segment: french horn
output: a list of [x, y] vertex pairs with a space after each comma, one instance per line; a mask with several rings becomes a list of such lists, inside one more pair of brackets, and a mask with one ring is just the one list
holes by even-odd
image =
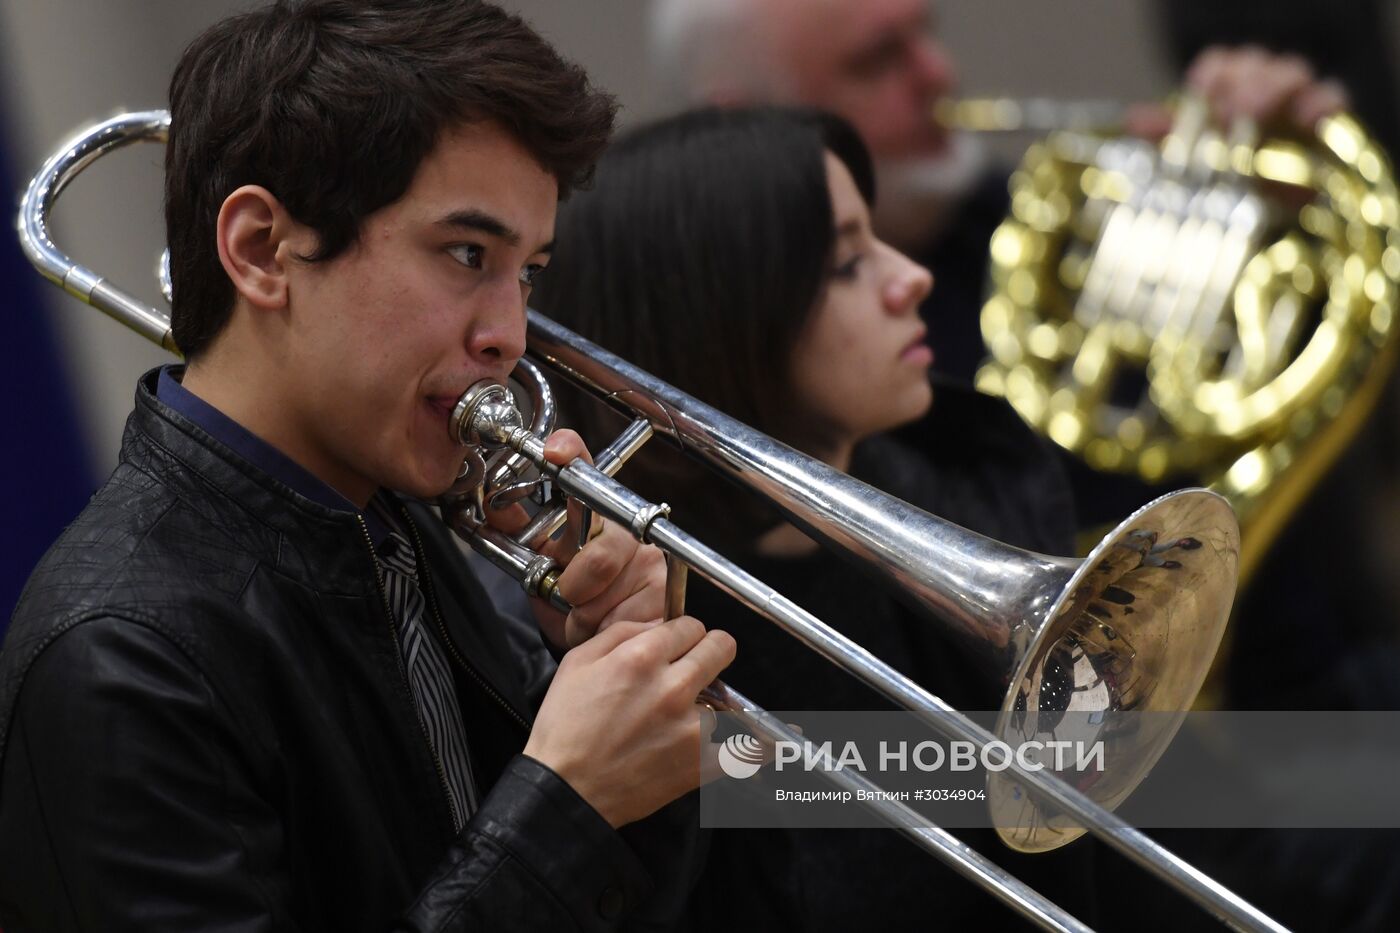
[[1239, 516], [1242, 531], [1241, 580], [1246, 580], [1290, 516], [1362, 427], [1394, 366], [1400, 263], [1400, 205], [1389, 160], [1356, 119], [1343, 113], [1320, 120], [1314, 136], [1268, 136], [1248, 120], [1223, 131], [1211, 125], [1204, 101], [1186, 96], [1178, 101], [1171, 130], [1160, 144], [1115, 134], [1122, 109], [1107, 101], [993, 100], [944, 103], [936, 118], [975, 131], [1054, 131], [1029, 148], [1010, 182], [1011, 210], [991, 239], [989, 283], [980, 323], [988, 357], [975, 378], [979, 390], [1004, 396], [1030, 425], [1095, 470], [1135, 476], [1147, 484], [1200, 483], [1225, 495]]

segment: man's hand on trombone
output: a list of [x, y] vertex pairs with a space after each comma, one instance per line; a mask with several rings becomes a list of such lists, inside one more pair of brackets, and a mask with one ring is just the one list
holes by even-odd
[[[540, 549], [564, 567], [557, 588], [573, 607], [567, 616], [537, 600], [531, 601], [545, 638], [564, 654], [523, 751], [559, 774], [614, 827], [640, 819], [699, 785], [701, 777], [699, 754], [705, 733], [715, 721], [696, 705], [696, 696], [732, 662], [737, 647], [725, 631], [707, 631], [701, 622], [689, 616], [663, 621], [666, 583], [665, 555], [654, 546], [641, 544], [626, 530], [594, 514], [586, 541], [579, 549], [583, 509], [571, 500], [566, 528]], [[549, 436], [545, 449], [547, 460], [562, 466], [579, 457], [592, 460], [577, 433], [563, 429]], [[513, 534], [527, 523], [523, 509], [515, 506], [491, 514], [490, 523]]]
[[[587, 543], [580, 547], [583, 506], [571, 499], [568, 504], [568, 521], [562, 532], [540, 546], [538, 550], [565, 568], [558, 580], [558, 591], [573, 607], [566, 615], [537, 598], [530, 603], [546, 640], [559, 653], [573, 649], [617, 621], [660, 622], [665, 609], [666, 556], [656, 547], [639, 543], [628, 530], [595, 514], [590, 516]], [[546, 440], [545, 458], [560, 467], [580, 458], [591, 464], [592, 458], [580, 436], [570, 429], [557, 430]], [[487, 510], [488, 523], [510, 534], [517, 534], [529, 521], [524, 508], [514, 505], [498, 510]]]

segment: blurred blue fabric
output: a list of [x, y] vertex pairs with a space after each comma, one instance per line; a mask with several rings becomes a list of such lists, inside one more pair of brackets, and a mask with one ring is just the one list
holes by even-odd
[[4, 633], [28, 575], [48, 547], [85, 504], [97, 485], [90, 449], [82, 431], [69, 375], [60, 351], [51, 300], [57, 296], [22, 255], [12, 223], [27, 177], [15, 162], [5, 114], [0, 111], [0, 184], [14, 195], [5, 204], [10, 210], [0, 231], [0, 279], [4, 297], [3, 335], [0, 339], [0, 396], [3, 400], [4, 435], [9, 438], [0, 457], [0, 484], [4, 497], [2, 530], [4, 559], [0, 563], [0, 637]]

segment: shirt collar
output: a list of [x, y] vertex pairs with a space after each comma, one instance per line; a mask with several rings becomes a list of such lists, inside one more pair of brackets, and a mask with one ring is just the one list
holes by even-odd
[[178, 365], [168, 365], [161, 368], [157, 389], [157, 398], [248, 462], [303, 497], [329, 508], [357, 513], [364, 521], [374, 546], [378, 551], [389, 537], [391, 529], [380, 509], [372, 508], [361, 510], [333, 488], [287, 456], [187, 389], [180, 382], [185, 367]]

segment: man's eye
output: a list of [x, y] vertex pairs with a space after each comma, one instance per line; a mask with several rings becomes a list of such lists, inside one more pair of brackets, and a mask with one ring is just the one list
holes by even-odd
[[891, 37], [868, 49], [848, 61], [847, 68], [852, 77], [867, 80], [877, 79], [899, 65], [904, 57], [905, 50], [897, 38]]
[[520, 275], [520, 281], [527, 286], [533, 286], [537, 281], [540, 275], [544, 273], [546, 266], [542, 264], [531, 264], [522, 269]]
[[455, 260], [467, 267], [475, 269], [481, 268], [484, 251], [479, 245], [471, 244], [450, 247], [449, 252]]

